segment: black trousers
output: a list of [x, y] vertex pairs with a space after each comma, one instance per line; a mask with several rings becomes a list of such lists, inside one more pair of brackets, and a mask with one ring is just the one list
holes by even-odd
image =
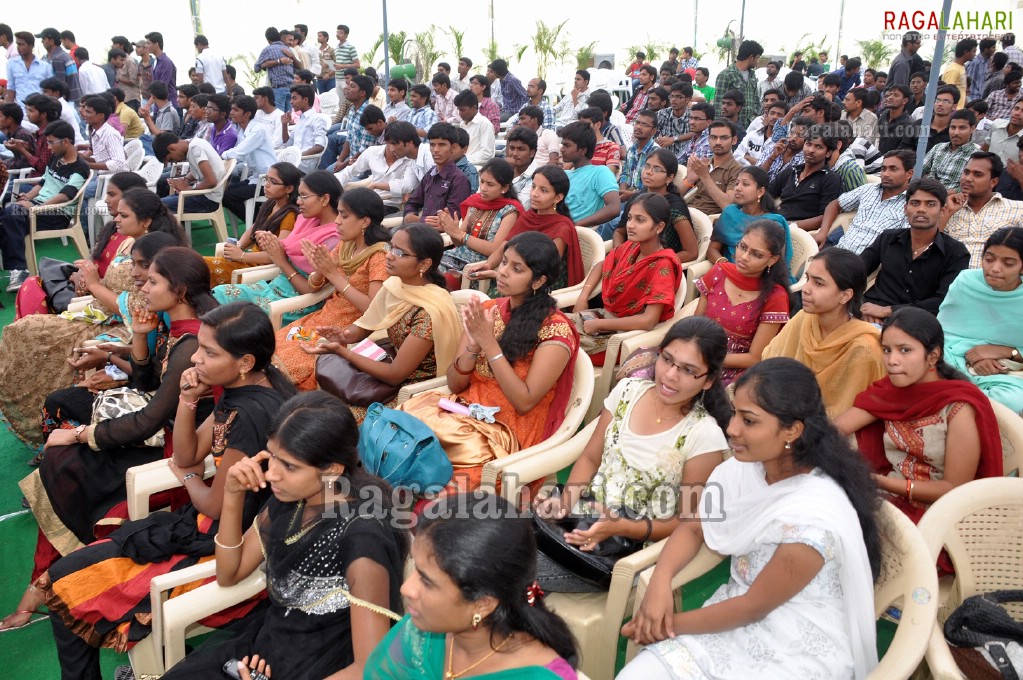
[[256, 190], [256, 185], [247, 182], [236, 182], [232, 181], [226, 186], [223, 198], [222, 205], [241, 220], [245, 219], [245, 202], [254, 197]]

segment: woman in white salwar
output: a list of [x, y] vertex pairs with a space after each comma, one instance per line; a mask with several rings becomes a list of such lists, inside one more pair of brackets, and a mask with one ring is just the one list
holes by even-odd
[[[875, 519], [878, 495], [865, 464], [828, 421], [814, 373], [793, 359], [775, 358], [756, 364], [736, 382], [735, 413], [727, 432], [734, 457], [715, 468], [703, 493], [720, 493], [715, 515], [701, 514], [698, 521], [683, 522], [671, 535], [658, 561], [639, 612], [621, 632], [638, 643], [649, 645], [620, 673], [617, 680], [768, 678], [864, 678], [877, 664], [872, 582], [880, 567], [880, 542]], [[670, 579], [695, 556], [702, 544], [731, 558], [730, 579], [697, 611], [673, 613]]]

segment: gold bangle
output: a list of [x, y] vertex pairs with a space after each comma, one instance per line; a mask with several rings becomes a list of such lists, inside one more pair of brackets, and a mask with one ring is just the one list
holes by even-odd
[[224, 549], [231, 550], [241, 548], [244, 543], [244, 535], [241, 541], [236, 545], [230, 546], [222, 544], [219, 540], [219, 532], [214, 535], [214, 541], [215, 545], [219, 547]]
[[341, 292], [342, 296], [343, 295], [347, 292], [347, 290], [353, 286], [350, 283], [344, 287]]
[[290, 283], [293, 278], [299, 274], [297, 270], [287, 277], [287, 281]]

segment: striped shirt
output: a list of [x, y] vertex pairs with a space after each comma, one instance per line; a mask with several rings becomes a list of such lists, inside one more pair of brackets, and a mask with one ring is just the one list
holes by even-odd
[[[424, 106], [418, 109], [412, 108], [409, 121], [415, 128], [424, 130], [428, 132], [431, 126], [439, 122], [438, 114], [429, 106]], [[421, 138], [425, 141], [426, 137]]]
[[931, 175], [939, 181], [951, 192], [958, 192], [960, 188], [960, 181], [962, 173], [972, 154], [981, 150], [976, 144], [969, 142], [953, 150], [949, 141], [935, 145], [926, 155], [923, 170], [923, 175]]
[[648, 156], [655, 150], [660, 148], [652, 138], [640, 149], [637, 143], [633, 143], [628, 149], [625, 162], [619, 177], [619, 184], [639, 192], [643, 191], [642, 170]]
[[987, 115], [988, 119], [995, 121], [1009, 118], [1012, 108], [1020, 98], [1020, 94], [1009, 96], [1004, 89], [994, 90], [986, 99], [989, 106]]
[[344, 80], [341, 64], [353, 64], [359, 60], [357, 50], [348, 40], [343, 43], [340, 43], [334, 52], [335, 71], [335, 76], [337, 80]]
[[993, 232], [1000, 228], [1010, 226], [1023, 226], [1023, 202], [1005, 199], [996, 191], [980, 211], [976, 211], [967, 203], [950, 217], [945, 228], [945, 234], [963, 243], [970, 252], [970, 268], [979, 268], [982, 262], [984, 245]]
[[[670, 107], [661, 110], [657, 112], [657, 136], [669, 136], [676, 139], [680, 136], [686, 134], [690, 131], [690, 114], [687, 108], [681, 116], [676, 116]], [[676, 141], [668, 147], [677, 157], [682, 150], [683, 142]]]
[[109, 172], [119, 172], [128, 170], [124, 148], [124, 140], [122, 135], [108, 123], [105, 123], [98, 128], [90, 131], [89, 139], [92, 153], [92, 161], [96, 163], [105, 163]]
[[906, 196], [904, 192], [886, 199], [882, 199], [883, 187], [878, 183], [867, 183], [851, 191], [841, 194], [838, 199], [841, 211], [856, 211], [854, 218], [839, 241], [837, 246], [859, 254], [874, 242], [878, 235], [887, 229], [908, 228], [908, 222], [905, 215]]
[[843, 150], [833, 167], [834, 172], [836, 172], [842, 180], [842, 188], [843, 192], [848, 192], [853, 190], [866, 183], [866, 176], [863, 168], [859, 163], [851, 150]]

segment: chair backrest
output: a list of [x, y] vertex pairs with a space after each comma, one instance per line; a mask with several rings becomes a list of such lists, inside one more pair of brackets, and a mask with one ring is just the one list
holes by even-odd
[[149, 184], [155, 183], [160, 177], [164, 169], [164, 165], [153, 156], [145, 156], [140, 166], [135, 172], [138, 174]]
[[[953, 606], [970, 596], [1002, 589], [1023, 589], [1023, 511], [1023, 479], [1002, 477], [974, 480], [949, 491], [931, 505], [918, 524], [931, 558], [935, 559], [944, 547], [955, 568], [958, 602], [952, 602]], [[1023, 615], [1023, 603], [1009, 603], [1004, 606], [1018, 621]], [[954, 607], [946, 607], [941, 614], [946, 616]]]
[[1019, 477], [1023, 466], [1023, 418], [1004, 405], [994, 400], [989, 400], [996, 417], [1003, 449], [1003, 475]]
[[145, 156], [145, 152], [140, 139], [133, 139], [126, 142], [124, 146], [128, 170], [134, 172], [138, 170], [141, 166]]
[[789, 264], [791, 273], [793, 277], [801, 277], [808, 262], [819, 250], [817, 243], [809, 233], [797, 227], [794, 228], [790, 226], [790, 234], [792, 245], [792, 258]]
[[584, 275], [589, 273], [594, 264], [602, 263], [605, 258], [605, 253], [604, 242], [594, 229], [587, 227], [581, 227], [577, 226], [576, 231], [579, 239]]
[[690, 208], [689, 210], [694, 230], [698, 243], [698, 254], [697, 261], [705, 260], [708, 251], [713, 229], [713, 223], [710, 217], [698, 209]]
[[451, 293], [452, 299], [456, 307], [459, 311], [472, 300], [476, 299], [483, 303], [491, 298], [485, 294], [477, 290], [469, 289], [461, 289]]
[[224, 161], [224, 171], [223, 175], [217, 183], [217, 188], [223, 189], [229, 181], [237, 163], [237, 159], [232, 158]]
[[874, 588], [874, 601], [875, 617], [879, 617], [890, 606], [899, 600], [902, 613], [894, 639], [878, 665], [867, 677], [873, 680], [884, 678], [905, 678], [911, 675], [925, 654], [937, 611], [939, 590], [934, 560], [927, 551], [924, 538], [907, 516], [890, 503], [883, 501], [876, 515], [881, 541], [881, 571]]
[[880, 183], [881, 179], [879, 174], [867, 174], [866, 179], [867, 183]]
[[340, 105], [339, 96], [335, 90], [331, 90], [327, 92], [319, 94], [319, 98], [321, 113], [330, 117], [332, 117]]
[[277, 157], [277, 162], [286, 162], [298, 167], [302, 159], [301, 149], [293, 146], [280, 148], [275, 152]]

